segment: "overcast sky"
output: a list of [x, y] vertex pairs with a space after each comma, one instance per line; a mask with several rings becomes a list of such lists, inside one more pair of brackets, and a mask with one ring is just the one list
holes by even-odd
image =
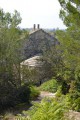
[[32, 24], [40, 24], [41, 28], [58, 28], [63, 29], [66, 27], [63, 24], [63, 23], [59, 17], [59, 12], [61, 7], [60, 6], [58, 0], [0, 0], [0, 8], [3, 8], [4, 11], [7, 12], [13, 13], [14, 10], [18, 10], [16, 11], [20, 12], [21, 18], [22, 18], [22, 22], [20, 26], [23, 28], [30, 28], [34, 25]]

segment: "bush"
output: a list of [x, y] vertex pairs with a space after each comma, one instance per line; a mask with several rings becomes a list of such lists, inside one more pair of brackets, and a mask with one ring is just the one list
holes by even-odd
[[6, 94], [0, 94], [0, 109], [1, 111], [11, 107], [13, 107], [21, 103], [25, 103], [23, 102], [29, 103], [30, 99], [30, 94], [31, 92], [29, 86], [25, 85], [23, 85], [18, 88], [14, 88], [10, 89], [12, 88], [8, 89], [4, 89], [4, 93]]
[[75, 106], [74, 109], [79, 112], [80, 112], [80, 97], [76, 99], [73, 105]]
[[57, 90], [58, 89], [58, 85], [57, 80], [53, 79], [50, 80], [44, 83], [40, 86], [40, 90], [45, 91], [47, 91], [55, 93]]
[[38, 88], [34, 86], [30, 86], [30, 92], [31, 90], [30, 97], [31, 101], [32, 100], [36, 98], [36, 96], [37, 98], [40, 93], [38, 89], [36, 89]]
[[27, 102], [27, 104], [30, 100], [30, 96], [31, 92], [29, 87], [26, 83], [25, 85], [23, 85], [18, 89], [17, 93], [16, 100], [18, 100], [18, 102], [22, 103]]
[[69, 106], [70, 109], [80, 112], [80, 93], [74, 92], [76, 93], [70, 94], [72, 93], [67, 94], [65, 98], [65, 103], [68, 107]]
[[62, 88], [61, 84], [58, 88], [56, 95], [57, 98], [62, 96]]
[[6, 89], [2, 89], [5, 90], [5, 94], [0, 94], [0, 109], [1, 111], [7, 109], [7, 108], [16, 107], [25, 103], [27, 104], [28, 103], [29, 104], [31, 100], [35, 99], [39, 94], [39, 89], [38, 91], [37, 87], [31, 86], [27, 84], [25, 84], [23, 85], [18, 88], [14, 88], [12, 90], [10, 87], [10, 91], [8, 88], [8, 90]]

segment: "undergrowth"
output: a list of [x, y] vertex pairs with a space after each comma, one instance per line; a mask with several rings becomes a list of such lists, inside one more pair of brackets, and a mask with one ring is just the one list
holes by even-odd
[[47, 98], [49, 99], [46, 98], [41, 101], [41, 103], [37, 103], [33, 105], [35, 106], [31, 106], [33, 107], [28, 111], [23, 111], [24, 116], [28, 115], [30, 118], [30, 120], [68, 120], [68, 113], [67, 115], [68, 111], [68, 108], [65, 104], [64, 100], [64, 96], [58, 99], [54, 98]]
[[57, 80], [53, 79], [52, 79], [48, 81], [43, 83], [40, 87], [39, 89], [43, 91], [47, 91], [55, 93], [57, 91], [58, 87], [58, 85]]

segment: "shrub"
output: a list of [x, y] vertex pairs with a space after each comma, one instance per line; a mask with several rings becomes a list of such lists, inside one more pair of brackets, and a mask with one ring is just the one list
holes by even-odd
[[7, 108], [16, 107], [20, 107], [18, 106], [22, 105], [26, 103], [26, 105], [30, 103], [30, 101], [36, 98], [39, 94], [39, 89], [38, 91], [37, 87], [31, 86], [27, 84], [25, 84], [23, 85], [18, 88], [12, 89], [12, 92], [10, 88], [10, 91], [9, 89], [4, 91], [6, 91], [6, 96], [2, 94], [2, 96], [0, 96], [0, 109], [1, 111], [7, 109]]
[[77, 98], [74, 103], [73, 105], [75, 106], [74, 109], [79, 112], [80, 112], [80, 98]]
[[24, 103], [24, 102], [29, 103], [30, 99], [30, 94], [31, 92], [29, 86], [25, 85], [23, 85], [18, 88], [9, 89], [7, 90], [6, 88], [4, 92], [5, 94], [0, 95], [0, 109], [1, 111], [11, 107], [14, 107], [19, 104]]
[[80, 94], [75, 92], [76, 93], [70, 94], [72, 93], [67, 94], [65, 98], [65, 103], [68, 107], [69, 106], [70, 109], [80, 112]]
[[30, 92], [31, 90], [30, 97], [31, 101], [32, 100], [36, 98], [36, 96], [37, 98], [40, 93], [38, 89], [36, 89], [38, 88], [34, 86], [30, 86]]
[[58, 85], [57, 80], [53, 79], [50, 80], [44, 83], [40, 86], [40, 90], [47, 91], [55, 93], [57, 91], [58, 87]]
[[58, 88], [56, 95], [57, 98], [62, 96], [62, 88], [61, 84]]
[[16, 101], [18, 100], [19, 103], [22, 103], [27, 102], [27, 104], [30, 100], [30, 94], [31, 92], [29, 87], [26, 83], [25, 85], [23, 85], [17, 90]]

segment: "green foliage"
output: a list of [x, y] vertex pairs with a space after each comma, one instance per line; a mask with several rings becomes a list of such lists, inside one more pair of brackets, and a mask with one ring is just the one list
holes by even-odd
[[[15, 86], [20, 85], [20, 63], [21, 57], [20, 59], [20, 54], [19, 50], [21, 46], [20, 43], [20, 37], [21, 39], [20, 31], [17, 26], [20, 22], [17, 21], [21, 21], [20, 20], [20, 17], [16, 15], [18, 14], [17, 10], [13, 15], [13, 16], [11, 16], [11, 14], [9, 13], [5, 13], [1, 8], [0, 13], [0, 27], [1, 25], [0, 30], [0, 84], [3, 85], [1, 84], [5, 85], [4, 84], [8, 85], [6, 84], [11, 84], [11, 86], [17, 87]], [[12, 28], [12, 23], [13, 25], [12, 21], [14, 21], [14, 19], [16, 20], [15, 22], [16, 26], [15, 24]], [[12, 17], [14, 16], [17, 16], [15, 17], [17, 18]], [[19, 22], [18, 23], [17, 25], [16, 22]]]
[[50, 47], [50, 49], [45, 51], [44, 53], [43, 51], [42, 63], [43, 61], [42, 69], [44, 78], [51, 79], [53, 77], [57, 77], [58, 75], [59, 74], [63, 71], [64, 67], [63, 58], [62, 54], [63, 55], [62, 51], [61, 51], [59, 43], [57, 45]]
[[76, 99], [73, 105], [74, 109], [79, 112], [80, 112], [80, 97]]
[[67, 118], [67, 114], [68, 110], [67, 112], [67, 107], [66, 107], [64, 102], [63, 99], [64, 98], [59, 98], [61, 99], [56, 100], [58, 99], [45, 99], [40, 102], [42, 103], [36, 104], [32, 107], [32, 110], [29, 110], [28, 113], [25, 111], [24, 110], [23, 114], [28, 114], [31, 118], [31, 120], [69, 120]]
[[[79, 73], [80, 73], [80, 52], [79, 52], [80, 51], [80, 41], [79, 41], [80, 39], [79, 39], [79, 31], [78, 31], [79, 29], [77, 28], [77, 32], [76, 32], [76, 29], [74, 29], [74, 27], [69, 27], [67, 30], [64, 31], [57, 31], [57, 36], [59, 40], [60, 40], [61, 46], [60, 46], [63, 52], [63, 62], [64, 62], [64, 68], [61, 74], [60, 74], [60, 76], [62, 78], [62, 81], [64, 81], [62, 82], [62, 88], [61, 89], [62, 89], [62, 93], [65, 93], [66, 92], [66, 94], [69, 92], [68, 96], [66, 95], [66, 101], [65, 102], [70, 107], [70, 109], [77, 110], [77, 111], [80, 111], [80, 106], [79, 106], [79, 98], [80, 97], [79, 94], [80, 94], [80, 78], [79, 78]], [[69, 86], [69, 88], [68, 91], [66, 92], [67, 88]], [[63, 84], [63, 82], [65, 82], [66, 84]], [[74, 32], [74, 36], [73, 36], [73, 32]], [[75, 37], [74, 37], [75, 36]], [[77, 100], [78, 99], [78, 100]], [[77, 102], [76, 102], [77, 101]]]
[[38, 97], [38, 96], [40, 93], [37, 87], [35, 86], [30, 86], [30, 91], [31, 91], [30, 95], [30, 99], [33, 100]]
[[70, 93], [65, 96], [65, 103], [70, 109], [80, 112], [80, 94], [75, 92], [75, 93], [72, 94]]
[[62, 96], [62, 87], [61, 84], [58, 88], [56, 95], [57, 99], [58, 98]]
[[[73, 101], [77, 101], [77, 100], [79, 96], [78, 96], [80, 92], [80, 76], [79, 78], [80, 74], [79, 75], [80, 71], [80, 51], [79, 53], [80, 49], [80, 26], [79, 28], [80, 24], [80, 10], [79, 8], [80, 4], [79, 0], [59, 0], [61, 7], [62, 7], [60, 12], [60, 16], [64, 23], [67, 27], [67, 29], [63, 31], [62, 30], [58, 30], [56, 33], [57, 37], [60, 42], [60, 48], [62, 52], [62, 56], [64, 65], [64, 67], [62, 71], [62, 72], [59, 73], [59, 77], [63, 79], [62, 80], [67, 84], [65, 85], [64, 86], [62, 81], [62, 89], [63, 93], [65, 92], [67, 87], [65, 86], [68, 85], [69, 85], [70, 89], [69, 88], [67, 94], [68, 92], [70, 93], [68, 97], [70, 98], [69, 100], [71, 101], [70, 105], [74, 106], [73, 103]], [[71, 107], [74, 108], [75, 110], [75, 107]]]
[[[27, 101], [28, 103], [30, 96], [29, 98], [30, 91], [29, 93], [29, 89], [27, 86], [26, 88], [22, 86], [21, 85], [20, 67], [20, 63], [22, 58], [21, 57], [21, 41], [25, 36], [23, 31], [19, 29], [18, 25], [20, 24], [21, 20], [20, 14], [16, 11], [15, 10], [13, 14], [9, 13], [5, 13], [2, 8], [1, 10], [0, 8], [0, 109], [6, 109], [4, 108], [13, 106], [12, 107], [18, 103], [25, 101]], [[23, 98], [21, 97], [25, 97], [24, 100], [22, 100]]]
[[58, 87], [58, 85], [57, 80], [53, 79], [52, 79], [48, 81], [43, 83], [40, 87], [40, 90], [45, 91], [47, 91], [55, 93], [57, 91]]
[[75, 110], [79, 112], [80, 110], [80, 91], [79, 91], [77, 86], [76, 85], [76, 81], [72, 81], [70, 86], [71, 86], [68, 94], [66, 95], [65, 100], [65, 104], [66, 104], [71, 108], [69, 109]]
[[80, 24], [80, 10], [79, 8], [80, 4], [79, 0], [67, 0], [67, 1], [65, 0], [61, 1], [63, 0], [59, 0], [60, 4], [62, 8], [62, 11], [61, 9], [60, 15], [62, 19], [65, 24], [66, 25], [68, 26], [67, 30], [62, 32], [63, 31], [59, 31], [58, 36], [59, 39], [63, 48], [64, 54], [65, 64], [69, 70], [70, 72], [71, 70], [71, 74], [74, 75], [73, 78], [74, 80], [76, 76], [77, 77], [78, 74], [79, 76], [80, 64], [80, 51], [79, 53], [80, 49], [80, 26], [79, 28]]
[[[1, 27], [5, 28], [5, 27], [9, 28], [13, 27], [14, 28], [18, 26], [21, 22], [21, 18], [19, 12], [15, 10], [13, 14], [8, 13], [10, 12], [5, 13], [2, 8], [1, 10], [0, 8], [0, 23]], [[2, 27], [2, 25], [3, 25], [3, 26]]]
[[[77, 28], [79, 24], [80, 26], [80, 20], [79, 22], [80, 16], [80, 8], [79, 10], [80, 1], [78, 0], [66, 0], [68, 1], [64, 0], [59, 0], [60, 4], [62, 8], [60, 12], [60, 17], [61, 17], [63, 21], [66, 25], [66, 26], [70, 27], [68, 26], [73, 26], [77, 25]], [[77, 19], [76, 20], [76, 18], [77, 18]]]

